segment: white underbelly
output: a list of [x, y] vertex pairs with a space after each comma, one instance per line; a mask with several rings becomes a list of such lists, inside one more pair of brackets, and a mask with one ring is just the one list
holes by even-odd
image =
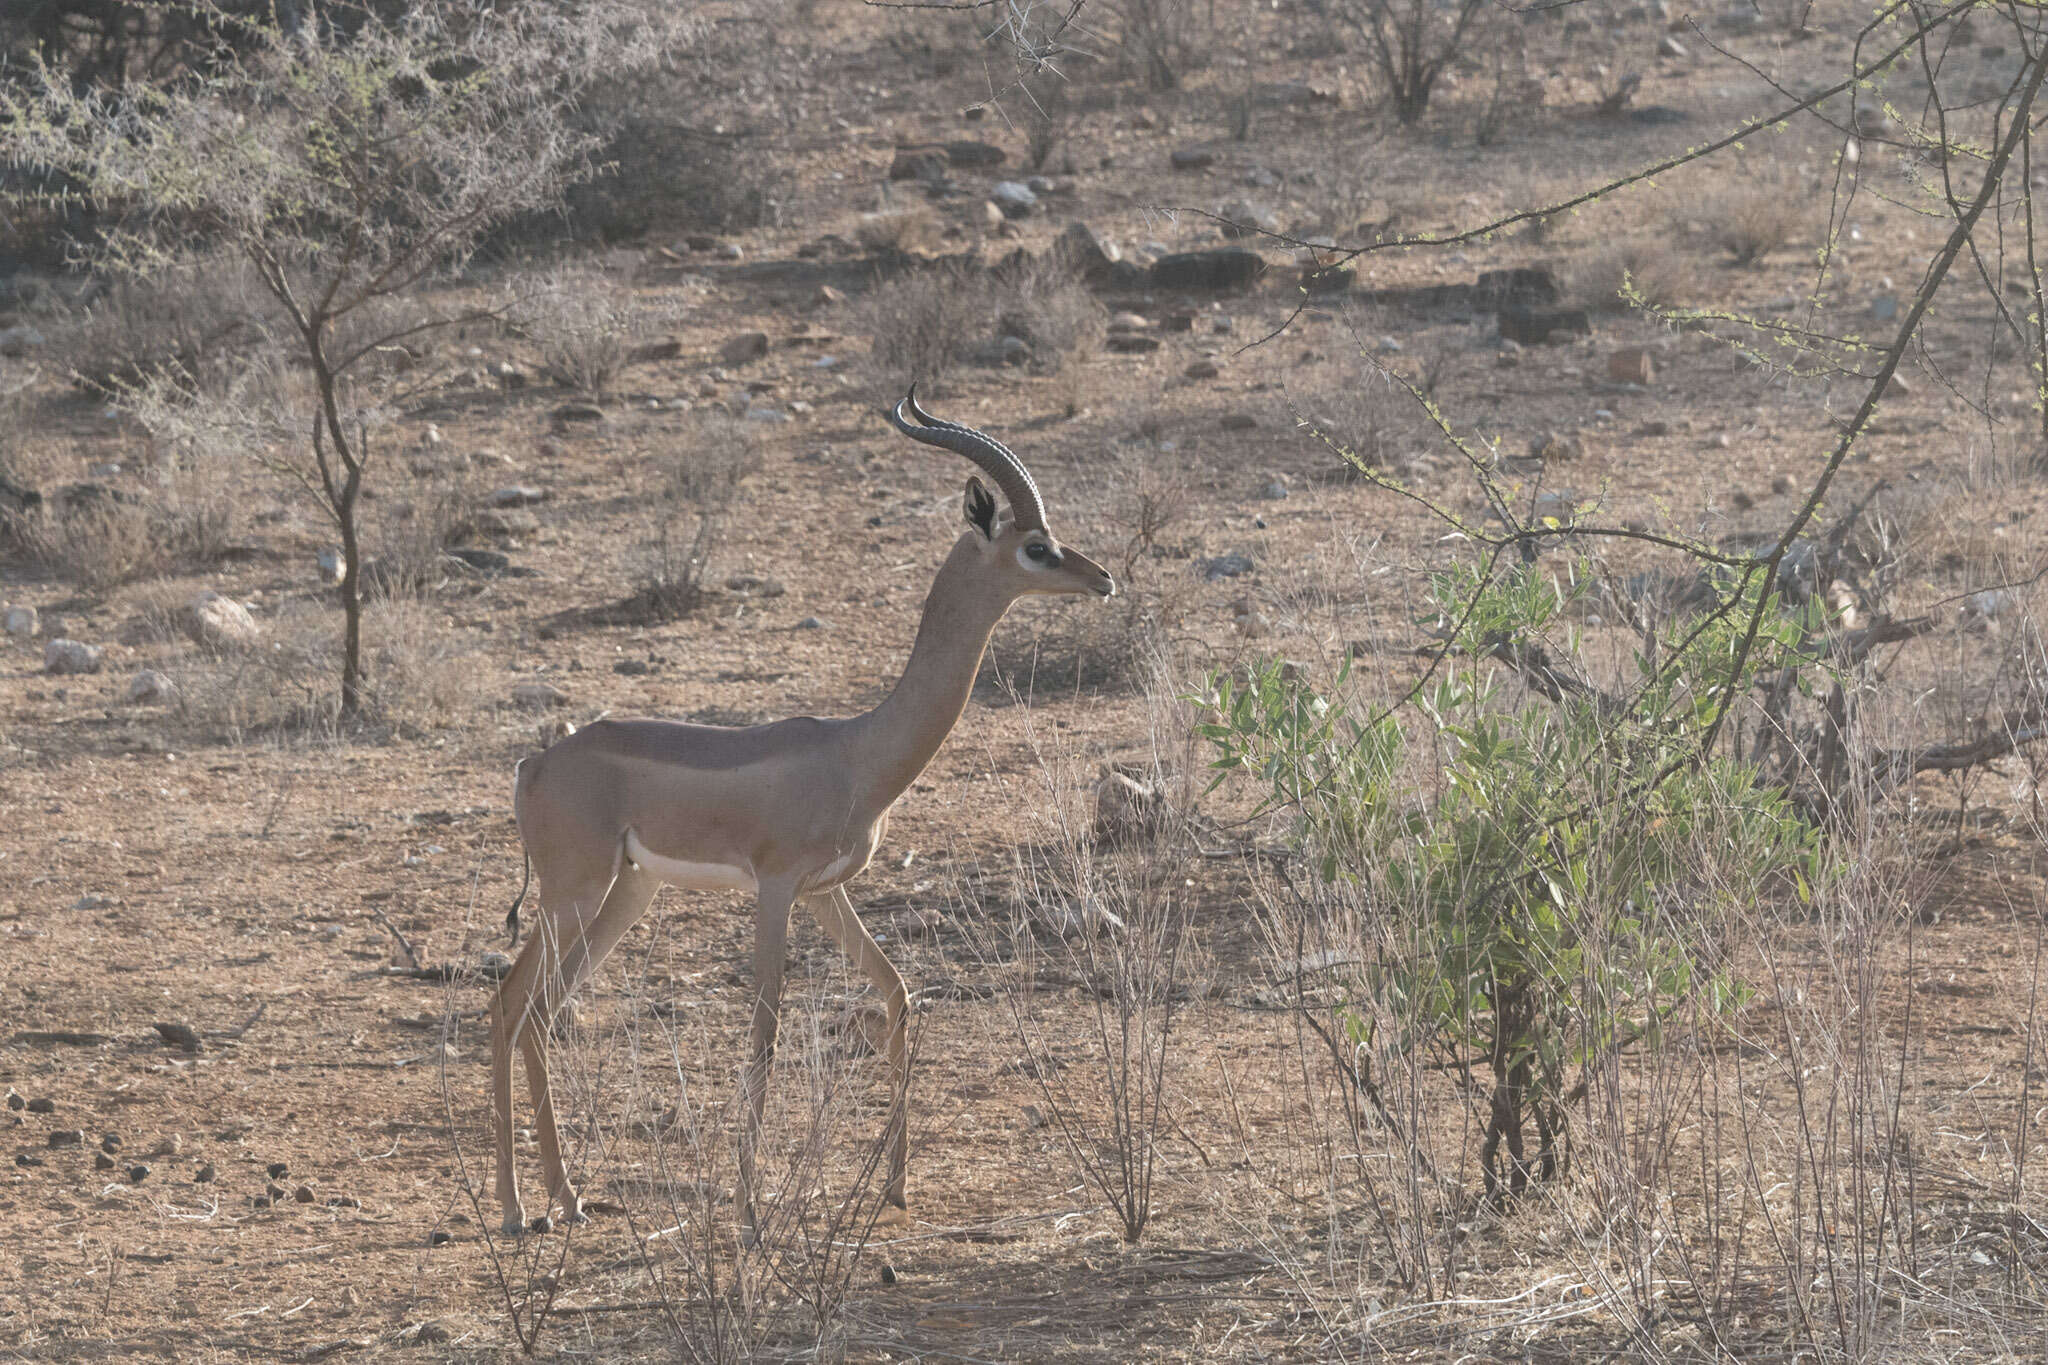
[[624, 848], [630, 860], [670, 885], [687, 890], [756, 892], [759, 887], [750, 869], [720, 863], [691, 861], [666, 857], [649, 850], [634, 831], [628, 830]]

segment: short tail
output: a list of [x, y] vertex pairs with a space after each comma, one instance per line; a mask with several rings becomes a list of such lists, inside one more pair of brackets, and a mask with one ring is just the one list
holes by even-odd
[[523, 856], [524, 870], [521, 891], [507, 914], [505, 921], [508, 929], [509, 941], [508, 946], [516, 946], [519, 934], [519, 912], [530, 886], [531, 868], [530, 854]]

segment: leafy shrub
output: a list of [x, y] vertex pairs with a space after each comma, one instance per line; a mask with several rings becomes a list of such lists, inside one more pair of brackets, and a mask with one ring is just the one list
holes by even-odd
[[[1323, 690], [1275, 662], [1242, 681], [1214, 677], [1204, 698], [1212, 717], [1198, 728], [1213, 750], [1218, 783], [1242, 773], [1263, 782], [1265, 807], [1295, 813], [1297, 840], [1325, 882], [1353, 882], [1414, 927], [1369, 969], [1344, 1025], [1363, 1055], [1391, 1028], [1397, 1050], [1435, 1050], [1464, 1066], [1482, 1058], [1493, 1083], [1483, 1099], [1481, 1163], [1488, 1195], [1505, 1199], [1562, 1167], [1574, 1080], [1624, 1049], [1659, 1046], [1666, 1023], [1680, 1007], [1726, 1008], [1742, 998], [1711, 933], [1718, 912], [1759, 902], [1781, 887], [1805, 896], [1819, 873], [1817, 833], [1747, 767], [1698, 759], [1698, 745], [1724, 691], [1744, 611], [1699, 625], [1676, 668], [1643, 668], [1645, 684], [1627, 696], [1596, 690], [1534, 643], [1566, 601], [1551, 580], [1525, 568], [1490, 584], [1467, 572], [1439, 576], [1434, 590], [1463, 657], [1417, 697], [1421, 731], [1413, 735], [1393, 710], [1362, 716], [1347, 695], [1347, 674]], [[1492, 657], [1545, 672], [1555, 701], [1508, 710], [1476, 660]], [[1410, 768], [1434, 760], [1440, 776], [1419, 798], [1406, 784]], [[1745, 689], [1760, 663], [1734, 681]]]

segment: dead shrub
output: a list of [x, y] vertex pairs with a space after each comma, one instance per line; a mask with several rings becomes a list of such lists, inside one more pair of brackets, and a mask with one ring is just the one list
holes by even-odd
[[666, 473], [660, 502], [653, 511], [653, 530], [642, 551], [645, 564], [632, 601], [647, 618], [671, 620], [693, 611], [703, 600], [709, 567], [742, 481], [759, 467], [760, 456], [749, 426], [724, 414], [707, 413], [701, 418]]
[[1700, 218], [1712, 243], [1731, 253], [1737, 266], [1752, 266], [1805, 232], [1812, 198], [1783, 173], [1736, 176], [1704, 204]]
[[472, 710], [482, 692], [484, 660], [433, 606], [415, 596], [400, 593], [388, 595], [366, 614], [364, 626], [372, 664], [370, 680], [376, 716], [401, 732], [454, 727]]
[[1697, 280], [1693, 259], [1667, 236], [1643, 235], [1609, 240], [1575, 261], [1567, 273], [1566, 292], [1588, 309], [1623, 311], [1639, 302], [1643, 306], [1656, 309], [1680, 305], [1695, 294]]
[[13, 539], [27, 555], [55, 575], [90, 592], [101, 592], [122, 584], [168, 572], [174, 557], [164, 524], [147, 503], [135, 495], [96, 484], [77, 484], [46, 494], [40, 506], [13, 517]]
[[368, 549], [364, 570], [365, 591], [386, 597], [417, 596], [430, 590], [445, 574], [448, 549], [465, 541], [472, 529], [471, 509], [476, 501], [466, 479], [455, 477], [422, 481], [412, 498], [379, 508], [368, 529]]
[[673, 321], [675, 310], [663, 302], [636, 297], [626, 283], [597, 269], [565, 265], [538, 278], [514, 310], [514, 327], [537, 346], [542, 367], [556, 383], [592, 395], [604, 393], [633, 358], [638, 346]]
[[928, 206], [918, 205], [862, 215], [855, 229], [856, 240], [865, 252], [875, 256], [894, 257], [932, 250], [941, 239], [939, 224], [935, 214]]
[[876, 288], [862, 304], [865, 327], [872, 339], [868, 373], [882, 394], [899, 395], [910, 382], [935, 386], [962, 365], [1020, 365], [1040, 374], [1057, 373], [1070, 357], [1085, 352], [1099, 341], [1106, 324], [1106, 311], [1078, 279], [1045, 263], [992, 272], [950, 265], [907, 273]]
[[167, 381], [175, 391], [190, 394], [218, 391], [229, 382], [238, 354], [261, 340], [264, 309], [261, 290], [247, 262], [235, 255], [215, 254], [178, 261], [150, 275], [114, 277], [58, 336], [56, 353], [76, 384], [91, 393], [114, 396], [156, 381]]

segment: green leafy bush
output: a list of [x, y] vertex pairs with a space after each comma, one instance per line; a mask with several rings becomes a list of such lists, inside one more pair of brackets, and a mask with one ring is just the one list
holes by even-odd
[[[1559, 1171], [1568, 1153], [1568, 1112], [1588, 1070], [1621, 1050], [1658, 1047], [1678, 1010], [1725, 1010], [1745, 997], [1714, 932], [1720, 910], [1776, 896], [1807, 898], [1821, 869], [1817, 832], [1747, 766], [1706, 758], [1702, 747], [1731, 684], [1740, 691], [1792, 638], [1773, 609], [1760, 647], [1734, 666], [1753, 594], [1719, 616], [1689, 623], [1661, 662], [1639, 651], [1640, 684], [1626, 695], [1593, 687], [1575, 667], [1576, 639], [1557, 662], [1538, 640], [1565, 604], [1565, 592], [1531, 567], [1488, 581], [1463, 570], [1436, 579], [1441, 619], [1459, 623], [1437, 675], [1411, 697], [1417, 725], [1392, 708], [1362, 715], [1343, 672], [1325, 689], [1274, 663], [1241, 679], [1211, 678], [1199, 732], [1211, 747], [1218, 784], [1238, 775], [1261, 783], [1263, 809], [1293, 813], [1296, 839], [1325, 881], [1355, 883], [1374, 912], [1406, 930], [1380, 935], [1358, 999], [1344, 1013], [1354, 1052], [1369, 1057], [1377, 1044], [1440, 1054], [1454, 1072], [1485, 1068], [1491, 1083], [1470, 1088], [1484, 1112], [1480, 1162], [1488, 1194], [1501, 1199]], [[1487, 659], [1546, 672], [1551, 701], [1508, 706]]]

